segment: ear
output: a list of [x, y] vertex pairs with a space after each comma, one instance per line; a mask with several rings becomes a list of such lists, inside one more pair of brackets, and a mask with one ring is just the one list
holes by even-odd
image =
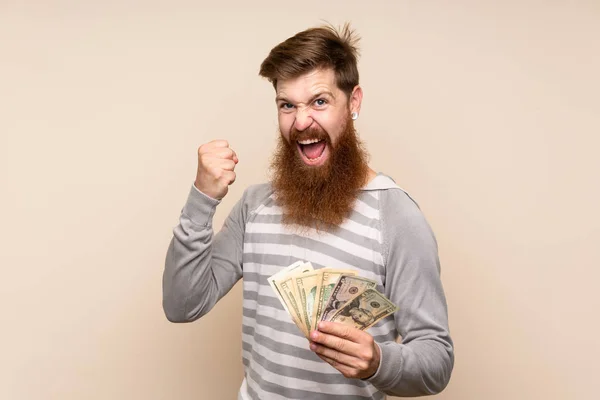
[[360, 114], [361, 106], [362, 102], [363, 94], [362, 88], [358, 85], [357, 84], [354, 88], [352, 93], [349, 99], [349, 105], [350, 113], [356, 112], [356, 113]]

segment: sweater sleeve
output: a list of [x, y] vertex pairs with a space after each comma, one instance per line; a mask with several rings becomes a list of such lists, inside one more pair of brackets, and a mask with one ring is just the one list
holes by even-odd
[[412, 397], [435, 394], [441, 392], [448, 384], [454, 364], [454, 354], [453, 343], [449, 333], [447, 306], [440, 276], [440, 267], [436, 240], [431, 229], [417, 205], [408, 195], [399, 189], [389, 189], [382, 192], [381, 202], [384, 251], [386, 263], [385, 291], [390, 300], [400, 308], [394, 315], [396, 328], [402, 339], [401, 343], [394, 342], [380, 343], [381, 355], [381, 364], [375, 375], [367, 380], [389, 395]]
[[244, 202], [246, 191], [240, 201], [233, 208], [220, 231], [213, 237], [212, 220], [219, 201], [207, 196], [192, 186], [186, 203], [181, 213], [179, 223], [173, 230], [173, 235], [167, 252], [163, 277], [163, 309], [168, 320], [172, 322], [191, 322], [205, 315], [226, 294], [242, 276], [243, 235], [245, 224], [246, 207]]

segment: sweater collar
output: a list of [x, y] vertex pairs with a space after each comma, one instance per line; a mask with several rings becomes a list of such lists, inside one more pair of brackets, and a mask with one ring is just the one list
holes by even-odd
[[369, 191], [391, 189], [401, 189], [395, 182], [392, 178], [380, 172], [370, 181], [369, 181], [367, 185], [362, 188], [363, 191]]

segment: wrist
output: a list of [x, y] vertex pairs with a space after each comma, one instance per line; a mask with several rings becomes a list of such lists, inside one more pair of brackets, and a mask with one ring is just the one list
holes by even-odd
[[368, 380], [375, 376], [378, 372], [380, 368], [381, 362], [381, 350], [378, 344], [374, 342], [374, 356], [372, 362], [371, 360], [371, 365], [368, 371], [369, 375], [366, 377], [361, 379], [364, 380]]

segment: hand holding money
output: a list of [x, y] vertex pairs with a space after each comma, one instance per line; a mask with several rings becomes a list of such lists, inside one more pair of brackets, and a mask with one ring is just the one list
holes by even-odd
[[379, 367], [381, 360], [380, 348], [375, 342], [372, 336], [365, 332], [354, 327], [328, 321], [320, 321], [318, 325], [318, 330], [313, 331], [310, 336], [311, 341], [310, 348], [323, 360], [328, 363], [342, 373], [346, 378], [363, 379], [368, 378], [375, 374]]
[[376, 285], [374, 281], [358, 276], [356, 271], [324, 268], [315, 271], [311, 264], [299, 261], [272, 276], [268, 280], [283, 306], [290, 315], [293, 321], [308, 339], [311, 331], [315, 330], [319, 321], [332, 321], [360, 330], [366, 330], [384, 318], [397, 311], [397, 307], [382, 294], [375, 289]]

